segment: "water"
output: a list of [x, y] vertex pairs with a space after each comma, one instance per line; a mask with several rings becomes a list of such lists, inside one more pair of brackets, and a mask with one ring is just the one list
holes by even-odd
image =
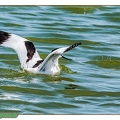
[[82, 45], [69, 52], [65, 54], [66, 57], [74, 59], [72, 61], [68, 61], [61, 58], [59, 62], [63, 72], [58, 76], [38, 75], [28, 73], [24, 73], [20, 68], [19, 61], [15, 52], [8, 48], [0, 47], [0, 112], [17, 112], [20, 114], [120, 114], [120, 56], [120, 35], [120, 6], [0, 6], [0, 28], [1, 30], [16, 34], [24, 37], [32, 41], [35, 45], [41, 57], [44, 58], [49, 54], [51, 50], [55, 48], [68, 46], [77, 42], [82, 42]]

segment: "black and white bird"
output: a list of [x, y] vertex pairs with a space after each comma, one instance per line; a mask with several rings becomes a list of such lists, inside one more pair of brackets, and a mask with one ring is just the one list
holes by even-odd
[[21, 68], [25, 71], [28, 71], [34, 73], [46, 74], [53, 75], [60, 73], [60, 67], [59, 69], [58, 59], [62, 57], [64, 58], [66, 58], [62, 56], [62, 54], [70, 50], [71, 50], [81, 44], [82, 43], [76, 43], [68, 47], [57, 48], [53, 50], [52, 51], [44, 60], [40, 58], [40, 57], [33, 43], [26, 39], [17, 35], [2, 31], [0, 31], [0, 45], [2, 46], [11, 48], [15, 50], [17, 54], [21, 64]]

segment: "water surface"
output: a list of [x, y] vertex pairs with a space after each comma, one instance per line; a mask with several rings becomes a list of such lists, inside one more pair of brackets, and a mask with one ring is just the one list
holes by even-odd
[[59, 62], [63, 72], [58, 76], [38, 75], [23, 72], [20, 68], [20, 64], [16, 53], [12, 50], [8, 48], [0, 47], [0, 112], [17, 112], [20, 114], [120, 114], [120, 56], [120, 23], [120, 6], [0, 6], [0, 28], [1, 30], [16, 34], [26, 38], [32, 41], [35, 45], [41, 57], [44, 58], [49, 54], [51, 50], [55, 48], [68, 46], [77, 42], [82, 42], [82, 45], [69, 52], [64, 55], [67, 57], [73, 59], [73, 61], [68, 61], [61, 58]]

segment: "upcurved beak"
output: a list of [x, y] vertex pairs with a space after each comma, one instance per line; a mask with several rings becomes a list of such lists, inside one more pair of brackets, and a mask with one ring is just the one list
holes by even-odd
[[71, 62], [72, 59], [64, 57], [65, 56], [61, 55], [62, 57], [63, 58], [67, 60], [70, 60]]

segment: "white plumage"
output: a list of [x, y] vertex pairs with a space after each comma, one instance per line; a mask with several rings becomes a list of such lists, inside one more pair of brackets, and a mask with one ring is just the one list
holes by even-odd
[[82, 43], [76, 43], [68, 47], [57, 48], [52, 51], [44, 60], [41, 59], [38, 53], [33, 44], [33, 43], [28, 40], [17, 35], [8, 33], [6, 32], [0, 31], [0, 45], [2, 46], [11, 48], [15, 50], [17, 54], [21, 64], [21, 68], [24, 70], [34, 73], [48, 74], [53, 75], [60, 73], [60, 67], [59, 69], [58, 59], [63, 56], [62, 55], [63, 53], [68, 51], [76, 47]]

